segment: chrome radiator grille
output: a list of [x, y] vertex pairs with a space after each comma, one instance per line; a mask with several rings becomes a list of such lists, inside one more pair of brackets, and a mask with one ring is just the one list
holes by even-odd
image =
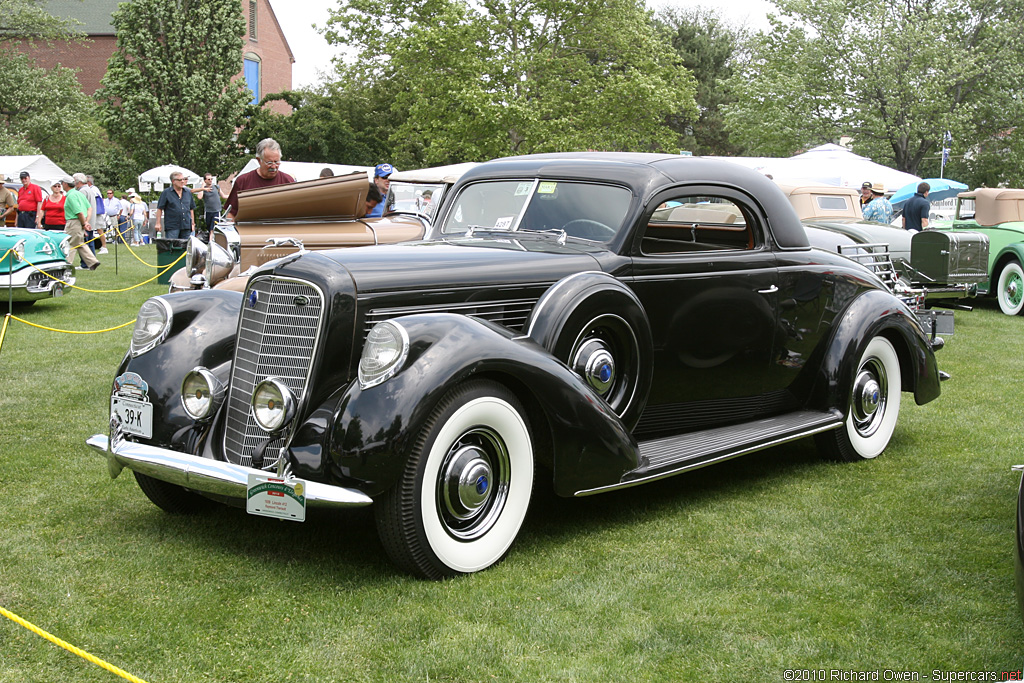
[[[265, 277], [254, 280], [247, 290], [243, 305], [227, 402], [227, 415], [224, 447], [227, 460], [237, 464], [251, 467], [253, 450], [266, 438], [266, 433], [256, 423], [250, 412], [250, 399], [256, 384], [269, 377], [276, 377], [284, 381], [296, 398], [299, 406], [303, 404], [312, 362], [322, 324], [324, 298], [321, 291], [306, 282], [287, 278]], [[275, 463], [286, 439], [280, 438], [269, 445], [264, 454], [264, 467], [269, 467]]]
[[364, 330], [364, 337], [374, 325], [385, 320], [406, 315], [431, 312], [447, 312], [476, 317], [498, 324], [516, 331], [522, 331], [532, 310], [537, 302], [536, 298], [482, 302], [474, 302], [371, 309], [366, 316]]

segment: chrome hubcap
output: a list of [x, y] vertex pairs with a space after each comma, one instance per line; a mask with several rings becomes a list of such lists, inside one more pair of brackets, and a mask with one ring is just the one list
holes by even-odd
[[1015, 277], [1011, 277], [1005, 288], [1006, 299], [1014, 305], [1020, 304], [1021, 299], [1021, 283], [1019, 279]]
[[859, 372], [854, 385], [852, 399], [852, 412], [857, 431], [863, 436], [869, 436], [876, 431], [881, 422], [885, 412], [887, 385], [887, 378], [884, 367], [876, 357], [866, 361]]
[[582, 344], [577, 352], [572, 365], [574, 371], [586, 380], [589, 385], [600, 395], [604, 396], [608, 393], [615, 381], [615, 361], [610, 351], [600, 339], [589, 339]]
[[446, 510], [454, 519], [464, 520], [473, 516], [490, 498], [492, 471], [482, 452], [473, 445], [460, 449], [449, 462], [446, 470], [443, 474], [444, 488], [443, 497]]
[[499, 518], [508, 495], [511, 470], [509, 454], [500, 436], [489, 429], [478, 427], [463, 434], [450, 448], [437, 475], [437, 507], [440, 518], [447, 532], [455, 538], [468, 541], [486, 534]]

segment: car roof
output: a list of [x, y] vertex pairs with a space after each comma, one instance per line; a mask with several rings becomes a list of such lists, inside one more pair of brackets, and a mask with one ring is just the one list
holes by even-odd
[[679, 184], [709, 183], [734, 187], [750, 195], [765, 211], [778, 244], [785, 248], [807, 248], [808, 244], [806, 233], [789, 201], [772, 180], [758, 172], [724, 160], [667, 154], [619, 152], [566, 152], [508, 157], [484, 163], [466, 172], [459, 182], [460, 186], [473, 181], [513, 177], [534, 177], [606, 181], [628, 186], [647, 205], [660, 190]]

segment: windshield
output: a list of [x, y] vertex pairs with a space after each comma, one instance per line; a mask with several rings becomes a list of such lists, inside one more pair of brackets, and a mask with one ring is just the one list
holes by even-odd
[[466, 232], [468, 228], [516, 231], [564, 231], [568, 236], [608, 243], [618, 233], [629, 208], [632, 196], [630, 191], [621, 187], [574, 181], [537, 180], [506, 180], [476, 183], [465, 187], [448, 212], [441, 230], [442, 234], [456, 234]]
[[440, 203], [446, 187], [444, 183], [426, 183], [395, 181], [390, 184], [387, 206], [390, 210], [417, 213], [432, 218], [436, 208]]

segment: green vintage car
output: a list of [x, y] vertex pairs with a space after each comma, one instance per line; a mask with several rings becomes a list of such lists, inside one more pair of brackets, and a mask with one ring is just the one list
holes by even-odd
[[936, 223], [934, 227], [950, 231], [968, 231], [986, 234], [989, 238], [988, 281], [978, 285], [979, 294], [996, 297], [1001, 310], [1008, 315], [1020, 315], [1024, 309], [1024, 215], [1024, 189], [979, 188], [973, 191], [960, 193], [957, 200], [954, 220], [949, 223]]
[[68, 261], [70, 250], [69, 238], [63, 232], [29, 229], [2, 227], [0, 231], [0, 304], [11, 300], [18, 303], [32, 303], [36, 300], [64, 295], [66, 289], [75, 283], [74, 268]]

